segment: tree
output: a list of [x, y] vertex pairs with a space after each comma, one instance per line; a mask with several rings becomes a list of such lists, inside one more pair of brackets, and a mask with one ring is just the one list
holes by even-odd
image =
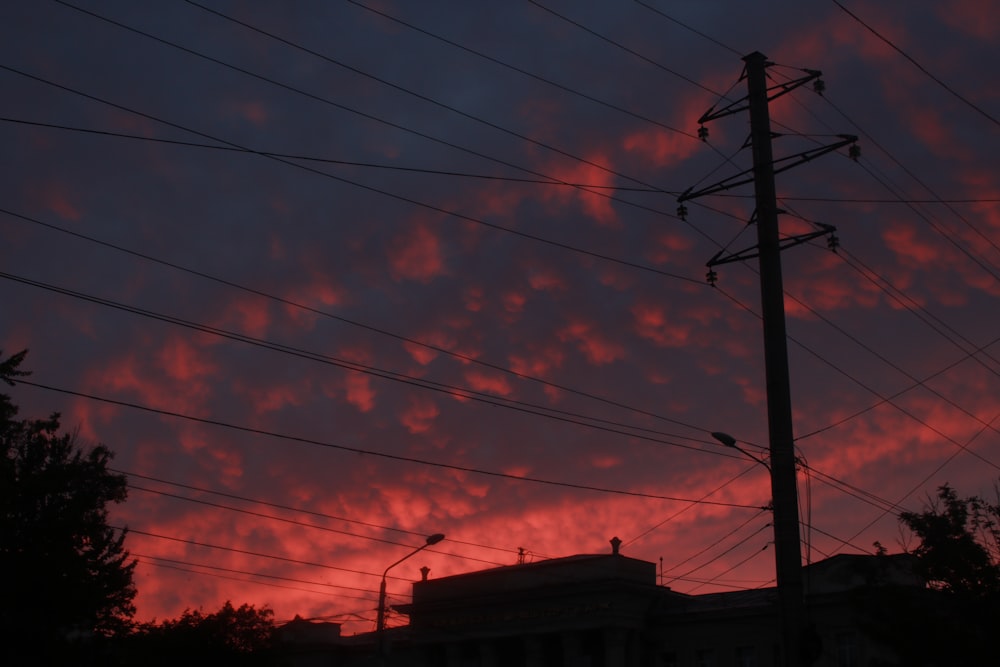
[[[0, 442], [4, 451], [0, 471], [0, 505], [1, 515], [0, 570], [5, 576], [4, 594], [0, 597], [0, 654], [16, 657], [5, 664], [40, 663], [31, 656], [55, 655], [86, 643], [85, 639], [113, 634], [127, 628], [134, 611], [133, 562], [124, 547], [125, 533], [116, 531], [107, 524], [107, 504], [124, 502], [127, 492], [125, 477], [107, 470], [114, 453], [103, 445], [83, 448], [73, 434], [61, 433], [58, 412], [39, 420], [17, 420], [18, 408], [8, 395], [0, 393]], [[28, 373], [18, 369], [26, 354], [26, 350], [0, 361], [0, 379], [10, 387]]]
[[977, 496], [962, 498], [947, 483], [938, 489], [937, 499], [921, 512], [902, 512], [899, 519], [921, 542], [911, 553], [915, 558], [918, 572], [932, 588], [958, 594], [980, 597], [1000, 594], [1000, 500], [995, 506]]
[[[898, 520], [920, 541], [917, 546], [906, 551], [912, 556], [914, 571], [927, 585], [923, 588], [904, 586], [882, 586], [869, 591], [859, 611], [870, 637], [891, 648], [897, 657], [899, 665], [937, 667], [954, 665], [987, 666], [997, 663], [996, 630], [1000, 625], [1000, 559], [998, 553], [1000, 501], [993, 505], [978, 496], [962, 498], [946, 483], [938, 489], [937, 495], [921, 512], [902, 512]], [[885, 557], [885, 550], [878, 544], [880, 556]]]
[[258, 609], [246, 603], [236, 609], [228, 600], [217, 612], [206, 614], [199, 610], [185, 610], [178, 619], [167, 620], [159, 624], [151, 623], [138, 626], [126, 645], [123, 662], [127, 665], [139, 665], [149, 667], [183, 664], [190, 666], [211, 665], [265, 665], [274, 663], [273, 651], [275, 630], [272, 610], [266, 607]]

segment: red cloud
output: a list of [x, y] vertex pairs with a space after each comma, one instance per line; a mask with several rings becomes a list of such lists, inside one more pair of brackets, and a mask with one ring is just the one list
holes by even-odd
[[[561, 185], [547, 187], [545, 193], [548, 199], [561, 203], [577, 198], [583, 206], [584, 211], [602, 226], [617, 227], [621, 224], [612, 205], [612, 201], [607, 195], [613, 191], [604, 189], [588, 190]], [[565, 183], [589, 185], [601, 188], [612, 185], [613, 176], [610, 172], [594, 165], [609, 164], [610, 162], [605, 155], [593, 154], [584, 158], [595, 164], [579, 162], [571, 166], [550, 166], [547, 171], [554, 178]]]
[[502, 297], [504, 308], [508, 313], [517, 313], [521, 312], [527, 299], [523, 294], [513, 291], [507, 291]]
[[540, 350], [532, 350], [532, 356], [520, 355], [513, 355], [509, 357], [510, 368], [513, 372], [524, 375], [541, 378], [547, 377], [552, 369], [561, 367], [565, 359], [565, 354], [560, 347], [554, 345]]
[[445, 273], [444, 261], [440, 240], [424, 224], [418, 224], [405, 233], [398, 236], [391, 242], [387, 253], [391, 268], [395, 276], [426, 283]]
[[489, 373], [477, 370], [470, 370], [465, 373], [465, 379], [471, 389], [483, 392], [488, 392], [504, 396], [508, 396], [512, 393], [512, 389], [506, 377], [496, 373]]
[[532, 289], [540, 291], [546, 291], [565, 290], [567, 287], [566, 280], [552, 268], [533, 268], [529, 270], [528, 282]]
[[271, 324], [270, 304], [262, 298], [253, 296], [247, 296], [228, 301], [223, 311], [218, 318], [218, 325], [223, 328], [228, 324], [236, 323], [238, 329], [242, 332], [254, 337], [264, 337]]
[[409, 400], [409, 405], [400, 416], [401, 423], [413, 434], [426, 432], [430, 429], [434, 421], [439, 414], [439, 409], [433, 401], [424, 396], [411, 396]]
[[376, 391], [371, 387], [370, 376], [356, 372], [349, 372], [345, 378], [346, 400], [364, 413], [371, 411], [375, 406]]
[[413, 343], [405, 342], [404, 347], [413, 360], [421, 365], [426, 366], [438, 356], [438, 352], [427, 347]]
[[212, 376], [219, 368], [187, 340], [179, 337], [173, 337], [165, 342], [157, 354], [158, 363], [171, 378], [185, 382], [198, 378]]
[[463, 297], [466, 309], [472, 312], [478, 312], [482, 309], [484, 297], [483, 288], [476, 286], [469, 286], [464, 290]]
[[637, 333], [642, 337], [652, 340], [658, 345], [665, 347], [679, 347], [688, 343], [691, 328], [689, 323], [671, 322], [664, 306], [657, 304], [639, 303], [631, 307]]
[[940, 19], [944, 22], [959, 30], [985, 41], [996, 41], [1000, 34], [1000, 7], [997, 3], [980, 0], [951, 0], [951, 2], [935, 3]]
[[656, 245], [652, 247], [647, 251], [647, 255], [653, 263], [662, 264], [672, 262], [676, 262], [678, 256], [689, 252], [693, 246], [693, 241], [688, 237], [680, 233], [667, 231], [658, 235], [656, 241]]
[[63, 186], [55, 183], [48, 183], [43, 189], [41, 193], [42, 203], [44, 207], [66, 220], [70, 220], [75, 222], [80, 220], [82, 216], [80, 209], [77, 205], [72, 202], [71, 196]]
[[558, 333], [559, 340], [576, 342], [578, 348], [592, 364], [603, 365], [625, 357], [625, 353], [623, 346], [610, 340], [603, 334], [595, 329], [594, 325], [577, 320]]

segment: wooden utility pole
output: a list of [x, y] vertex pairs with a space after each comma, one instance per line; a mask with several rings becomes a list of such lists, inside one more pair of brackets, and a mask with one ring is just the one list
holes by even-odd
[[[714, 284], [716, 276], [713, 266], [758, 257], [761, 294], [766, 384], [776, 577], [778, 594], [781, 647], [779, 665], [797, 667], [810, 661], [803, 648], [807, 625], [802, 572], [795, 455], [780, 250], [822, 236], [830, 236], [830, 247], [835, 248], [834, 227], [821, 224], [819, 231], [782, 239], [779, 235], [775, 174], [856, 141], [856, 137], [841, 134], [839, 142], [781, 159], [779, 168], [773, 156], [769, 101], [813, 80], [819, 85], [819, 71], [803, 70], [807, 76], [769, 87], [766, 71], [770, 64], [762, 53], [754, 52], [744, 57], [748, 92], [746, 97], [719, 110], [712, 109], [699, 119], [700, 124], [745, 110], [749, 111], [753, 162], [751, 169], [696, 192], [689, 190], [680, 197], [678, 211], [682, 218], [688, 213], [684, 201], [752, 182], [755, 191], [757, 234], [757, 246], [725, 256], [721, 250], [707, 264], [709, 281]], [[707, 130], [702, 126], [698, 136], [707, 138]]]

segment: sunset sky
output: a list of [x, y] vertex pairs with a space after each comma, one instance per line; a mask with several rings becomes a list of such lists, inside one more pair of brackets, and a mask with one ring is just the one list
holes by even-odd
[[841, 248], [831, 253], [823, 237], [783, 252], [792, 394], [806, 559], [905, 547], [895, 514], [920, 507], [946, 481], [964, 495], [991, 494], [1000, 475], [1000, 82], [1000, 4], [983, 0], [902, 1], [564, 0], [489, 2], [376, 0], [92, 2], [3, 2], [0, 11], [0, 276], [0, 348], [5, 356], [28, 347], [29, 382], [8, 390], [26, 418], [58, 411], [83, 444], [104, 443], [116, 452], [114, 468], [129, 475], [129, 499], [111, 510], [111, 525], [130, 527], [127, 546], [137, 558], [138, 620], [174, 617], [186, 608], [217, 609], [225, 600], [273, 607], [278, 622], [297, 615], [343, 622], [345, 634], [372, 630], [382, 569], [439, 531], [448, 538], [390, 572], [389, 602], [405, 602], [422, 565], [435, 577], [545, 557], [607, 552], [618, 535], [625, 555], [662, 564], [664, 583], [681, 592], [701, 593], [774, 585], [767, 469], [709, 436], [726, 431], [752, 456], [766, 457], [767, 431], [757, 260], [719, 266], [715, 288], [704, 280], [709, 258], [756, 244], [751, 185], [689, 202], [686, 221], [677, 216], [677, 196], [750, 168], [746, 112], [707, 123], [708, 141], [698, 139], [698, 117], [746, 95], [742, 56], [764, 52], [775, 84], [821, 69], [826, 92], [800, 87], [771, 104], [776, 158], [858, 135], [859, 161], [842, 148], [777, 176], [784, 235], [835, 225]]

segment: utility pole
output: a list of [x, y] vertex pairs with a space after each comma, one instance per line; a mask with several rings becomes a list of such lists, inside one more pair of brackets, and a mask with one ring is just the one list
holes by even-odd
[[[782, 272], [780, 254], [782, 249], [824, 235], [831, 235], [831, 249], [836, 243], [832, 227], [824, 226], [820, 231], [782, 240], [779, 235], [777, 198], [775, 183], [776, 163], [773, 156], [769, 101], [809, 81], [816, 81], [821, 91], [820, 72], [810, 70], [800, 79], [769, 88], [766, 72], [769, 63], [763, 54], [755, 52], [744, 57], [748, 93], [745, 98], [718, 111], [711, 110], [698, 119], [701, 123], [744, 110], [750, 111], [750, 142], [753, 159], [752, 169], [697, 192], [687, 191], [679, 198], [680, 202], [753, 181], [756, 202], [757, 246], [725, 257], [721, 251], [708, 262], [710, 282], [714, 284], [716, 277], [713, 267], [719, 264], [758, 257], [762, 309], [776, 577], [777, 582], [781, 645], [780, 665], [796, 667], [807, 662], [803, 644], [806, 619], [802, 571], [796, 472]], [[841, 135], [841, 142], [784, 159], [780, 172], [822, 154], [856, 141], [856, 137]], [[687, 208], [680, 204], [679, 212], [683, 218]], [[698, 134], [705, 139], [707, 134], [703, 126]]]
[[746, 57], [754, 184], [756, 202], [760, 282], [761, 292], [772, 494], [776, 573], [784, 650], [784, 664], [791, 666], [799, 664], [804, 604], [796, 474], [782, 274], [779, 242], [777, 201], [774, 176], [766, 72], [766, 58], [758, 51]]

